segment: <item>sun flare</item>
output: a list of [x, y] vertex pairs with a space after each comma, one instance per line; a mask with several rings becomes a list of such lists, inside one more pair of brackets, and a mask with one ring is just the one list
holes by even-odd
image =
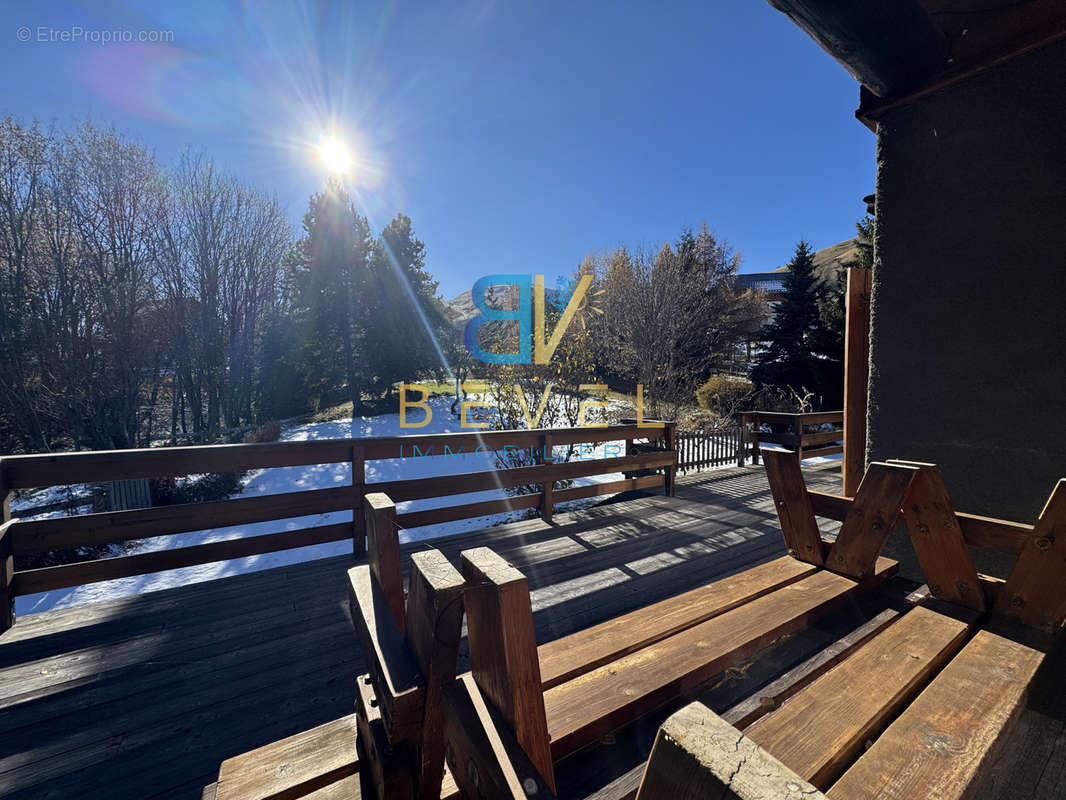
[[332, 174], [344, 174], [349, 173], [354, 163], [354, 159], [351, 150], [343, 140], [333, 134], [322, 138], [317, 145], [315, 154], [320, 165]]

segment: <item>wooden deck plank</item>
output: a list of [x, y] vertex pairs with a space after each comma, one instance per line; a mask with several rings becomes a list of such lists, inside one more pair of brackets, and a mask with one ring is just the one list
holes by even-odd
[[853, 800], [879, 798], [886, 800], [907, 800], [920, 797], [929, 800], [957, 800], [971, 795], [968, 790], [1012, 726], [1045, 653], [987, 631], [980, 631], [869, 749], [827, 793], [834, 800]]
[[857, 754], [865, 741], [876, 734], [962, 646], [977, 617], [973, 614], [965, 621], [919, 606], [911, 610], [839, 665], [787, 701], [778, 709], [747, 727], [745, 734], [804, 778], [824, 790]]
[[[135, 596], [21, 617], [0, 639], [0, 686], [14, 676], [32, 677], [23, 665], [35, 661], [36, 689], [6, 707], [0, 722], [0, 753], [28, 755], [18, 770], [0, 773], [0, 795], [18, 798], [198, 798], [225, 759], [352, 713], [355, 675], [366, 670], [347, 613], [345, 570], [354, 564], [350, 557], [338, 557], [243, 574]], [[553, 526], [535, 519], [433, 541], [457, 564], [459, 550], [475, 546], [499, 547], [515, 565], [529, 575], [538, 640], [544, 642], [784, 554], [784, 550], [762, 469], [749, 468], [688, 475], [678, 480], [678, 497], [647, 496], [578, 513], [557, 514]], [[812, 487], [835, 489], [836, 471], [804, 471]], [[259, 693], [243, 692], [243, 677], [256, 673], [258, 663], [264, 668]], [[325, 668], [321, 659], [330, 650], [344, 655], [339, 667]], [[39, 725], [55, 741], [43, 742], [23, 734]], [[414, 541], [403, 546], [404, 555], [426, 546]], [[153, 697], [166, 697], [160, 711], [153, 711]]]

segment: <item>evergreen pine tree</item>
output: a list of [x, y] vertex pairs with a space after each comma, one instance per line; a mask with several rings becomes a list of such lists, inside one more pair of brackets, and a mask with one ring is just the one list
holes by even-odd
[[766, 348], [752, 372], [752, 378], [758, 387], [772, 386], [799, 390], [803, 388], [819, 394], [817, 359], [815, 353], [820, 326], [818, 303], [819, 295], [814, 272], [813, 250], [805, 240], [801, 240], [797, 245], [783, 280], [783, 299], [775, 306], [773, 319], [765, 325], [759, 336], [766, 343]]

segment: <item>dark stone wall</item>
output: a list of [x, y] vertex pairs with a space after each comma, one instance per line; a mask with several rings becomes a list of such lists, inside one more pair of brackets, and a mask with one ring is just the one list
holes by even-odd
[[877, 232], [872, 310], [868, 458], [899, 458], [940, 464], [957, 509], [1026, 522], [1035, 520], [1055, 482], [1066, 475], [1066, 43], [1060, 42], [1006, 63], [884, 115], [878, 131]]

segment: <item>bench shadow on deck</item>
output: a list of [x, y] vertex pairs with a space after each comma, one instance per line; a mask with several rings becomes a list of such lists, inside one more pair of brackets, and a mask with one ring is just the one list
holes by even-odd
[[[0, 640], [0, 796], [24, 798], [199, 798], [201, 787], [214, 780], [221, 760], [352, 712], [355, 677], [364, 667], [349, 617], [345, 571], [351, 560], [336, 557], [102, 603], [23, 617]], [[537, 519], [434, 540], [433, 544], [455, 561], [462, 549], [487, 544], [529, 576], [539, 642], [545, 642], [783, 554], [783, 543], [762, 469], [746, 468], [692, 475], [678, 481], [677, 497], [644, 496], [557, 517], [551, 526]], [[584, 783], [593, 789], [628, 767], [646, 734], [639, 734]], [[811, 488], [838, 489], [839, 472], [817, 468], [806, 475]]]

